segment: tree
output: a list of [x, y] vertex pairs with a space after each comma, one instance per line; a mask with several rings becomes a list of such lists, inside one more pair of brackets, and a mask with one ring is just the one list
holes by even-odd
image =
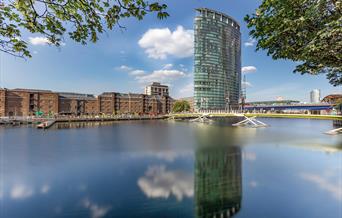
[[182, 100], [180, 101], [176, 101], [173, 106], [173, 111], [174, 113], [181, 112], [189, 111], [190, 109], [190, 105], [188, 101]]
[[342, 112], [342, 98], [338, 99], [336, 102], [336, 106], [335, 107], [341, 114]]
[[244, 17], [248, 27], [251, 29], [250, 35], [257, 40], [256, 50], [263, 49], [267, 50], [267, 54], [272, 56], [273, 59], [289, 59], [300, 63], [294, 71], [303, 74], [309, 74], [316, 75], [322, 73], [326, 74], [331, 84], [337, 86], [342, 84], [342, 2], [339, 0], [264, 0], [254, 14]]
[[139, 20], [143, 19], [146, 14], [151, 13], [156, 13], [159, 19], [164, 19], [170, 15], [166, 12], [167, 5], [156, 2], [149, 3], [145, 0], [6, 0], [0, 2], [0, 51], [13, 55], [21, 57], [31, 57], [26, 41], [21, 38], [21, 33], [24, 28], [32, 33], [38, 33], [47, 38], [48, 43], [56, 46], [60, 46], [65, 32], [67, 32], [71, 39], [84, 44], [90, 41], [95, 43], [98, 39], [98, 35], [104, 32], [106, 28], [111, 30], [116, 26], [123, 28], [120, 24], [120, 20], [124, 18], [133, 17]]

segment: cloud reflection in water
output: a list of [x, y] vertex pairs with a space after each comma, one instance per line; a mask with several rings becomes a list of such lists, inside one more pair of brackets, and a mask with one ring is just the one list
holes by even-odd
[[25, 185], [19, 184], [21, 185], [15, 185], [11, 190], [10, 195], [12, 199], [24, 199], [32, 196], [33, 194], [34, 196], [34, 192], [33, 188], [29, 187]]
[[110, 206], [101, 206], [93, 202], [92, 202], [87, 198], [82, 201], [82, 203], [83, 207], [89, 209], [91, 213], [91, 217], [94, 218], [99, 218], [103, 217], [108, 213], [111, 208]]
[[303, 173], [299, 175], [301, 176], [301, 178], [312, 183], [316, 185], [322, 190], [327, 192], [334, 198], [339, 201], [342, 201], [342, 193], [341, 180], [339, 183], [338, 181], [335, 183], [331, 181], [327, 178], [318, 174], [310, 173]]
[[149, 167], [147, 171], [145, 172], [145, 176], [141, 177], [138, 181], [138, 185], [147, 197], [152, 198], [163, 198], [168, 199], [171, 195], [175, 196], [178, 201], [180, 201], [185, 197], [193, 197], [194, 191], [194, 186], [193, 182], [194, 180], [193, 175], [180, 170], [167, 170], [165, 166], [153, 166]]

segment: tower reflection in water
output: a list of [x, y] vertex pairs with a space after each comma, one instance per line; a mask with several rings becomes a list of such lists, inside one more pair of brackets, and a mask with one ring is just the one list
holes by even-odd
[[[211, 135], [209, 138], [210, 131], [200, 137], [202, 139], [200, 145], [196, 150], [195, 171], [195, 212], [197, 218], [215, 217], [218, 218], [232, 217], [240, 210], [242, 197], [241, 152], [240, 147], [229, 145], [224, 145], [224, 141], [230, 136], [225, 135], [220, 137], [217, 135]], [[210, 140], [213, 144], [211, 145], [206, 145]]]

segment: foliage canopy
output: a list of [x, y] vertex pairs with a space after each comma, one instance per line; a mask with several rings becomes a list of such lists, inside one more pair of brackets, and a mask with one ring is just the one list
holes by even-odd
[[96, 42], [99, 34], [104, 32], [106, 28], [111, 30], [116, 26], [123, 28], [120, 24], [120, 20], [124, 18], [133, 17], [139, 20], [143, 19], [146, 14], [151, 13], [156, 13], [159, 19], [164, 19], [170, 15], [166, 12], [167, 5], [156, 2], [150, 3], [145, 0], [5, 0], [4, 2], [0, 1], [0, 51], [21, 57], [31, 57], [27, 44], [21, 37], [21, 31], [25, 29], [32, 33], [38, 33], [47, 38], [49, 44], [60, 46], [62, 42], [62, 38], [65, 32], [69, 33], [70, 38], [83, 44], [87, 44], [87, 41]]
[[257, 50], [262, 49], [267, 50], [267, 54], [272, 56], [273, 59], [289, 59], [300, 63], [294, 71], [303, 74], [309, 73], [315, 75], [322, 73], [326, 74], [331, 84], [336, 86], [342, 84], [342, 0], [263, 0], [261, 4], [254, 14], [245, 16], [245, 20], [250, 28], [250, 35], [257, 40]]
[[181, 112], [185, 112], [190, 110], [190, 106], [189, 102], [184, 100], [179, 100], [181, 101], [176, 101], [173, 106], [173, 111], [174, 113]]

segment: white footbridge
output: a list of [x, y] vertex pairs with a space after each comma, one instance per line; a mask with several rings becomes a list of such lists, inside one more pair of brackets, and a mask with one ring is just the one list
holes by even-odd
[[191, 119], [190, 122], [194, 122], [207, 123], [211, 123], [215, 121], [211, 120], [213, 119], [207, 118], [211, 116], [209, 113], [205, 113], [205, 114], [198, 115], [200, 116], [194, 119]]
[[325, 132], [325, 134], [332, 135], [342, 134], [342, 128], [338, 128], [331, 130], [327, 132]]
[[[238, 117], [242, 117], [246, 118], [242, 121], [234, 124], [232, 126], [252, 127], [254, 128], [263, 127], [267, 127], [268, 125], [256, 119], [256, 117], [252, 117], [250, 118], [246, 116], [243, 114], [236, 114], [234, 113], [233, 115]], [[215, 121], [209, 118], [213, 116], [209, 113], [204, 113], [202, 114], [201, 114], [196, 118], [190, 120], [190, 122], [210, 123], [212, 123]]]
[[268, 125], [256, 119], [256, 117], [252, 117], [250, 118], [246, 116], [243, 115], [244, 119], [245, 118], [244, 120], [234, 124], [232, 125], [234, 126], [251, 127], [256, 128], [263, 127], [267, 127]]

